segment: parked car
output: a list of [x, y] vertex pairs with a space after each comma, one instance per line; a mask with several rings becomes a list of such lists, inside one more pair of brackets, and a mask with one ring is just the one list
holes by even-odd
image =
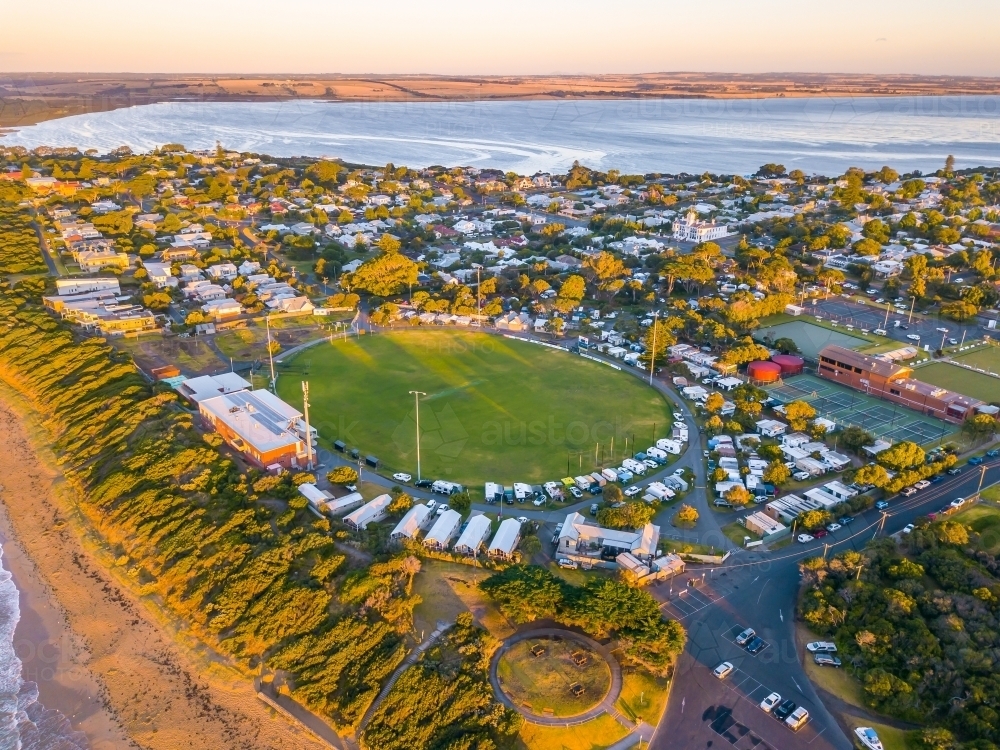
[[837, 647], [835, 643], [822, 641], [814, 641], [806, 644], [806, 649], [812, 653], [832, 653], [837, 651]]
[[809, 712], [803, 707], [798, 707], [785, 720], [786, 725], [794, 731], [796, 731], [806, 724], [809, 719]]
[[797, 704], [793, 701], [789, 699], [786, 699], [775, 708], [772, 713], [778, 720], [783, 721], [797, 708]]
[[672, 416], [675, 421], [679, 421], [683, 422], [684, 420], [684, 416], [682, 413], [678, 412], [674, 412]]
[[960, 508], [967, 502], [965, 498], [958, 497], [949, 504], [951, 508], [956, 508], [954, 509]]
[[985, 457], [990, 458], [995, 458], [1000, 456], [1000, 450], [994, 449], [985, 452]]
[[559, 567], [569, 569], [577, 569], [579, 564], [567, 558], [561, 558], [557, 560]]
[[759, 705], [762, 710], [769, 713], [781, 702], [781, 695], [772, 691], [765, 699], [763, 699]]
[[757, 654], [766, 647], [767, 643], [758, 636], [755, 636], [745, 647], [748, 653], [753, 654]]
[[952, 467], [946, 470], [947, 475], [953, 476], [957, 475], [961, 473], [961, 468], [957, 467]]
[[756, 634], [753, 628], [748, 627], [744, 630], [736, 637], [735, 641], [737, 645], [742, 646], [749, 642]]
[[599, 509], [599, 504], [595, 503], [590, 506], [590, 515], [595, 516], [596, 516]]
[[829, 532], [824, 528], [814, 530], [813, 535], [816, 539], [820, 539], [825, 537], [829, 535]]
[[579, 499], [583, 497], [583, 494], [581, 490], [575, 486], [572, 486], [567, 489], [574, 498]]
[[841, 666], [841, 660], [837, 657], [817, 653], [814, 656], [814, 661], [817, 665], [839, 667]]
[[798, 481], [807, 481], [811, 476], [808, 472], [800, 471], [795, 473], [791, 476]]
[[913, 524], [911, 523], [912, 524], [908, 524], [902, 529], [901, 533], [906, 534], [907, 534], [911, 533], [914, 529], [915, 528]]
[[931, 476], [929, 480], [930, 483], [937, 483], [943, 480], [944, 479], [943, 475], [939, 474], [934, 474], [936, 475]]
[[803, 533], [798, 535], [797, 540], [800, 543], [807, 543], [813, 541], [814, 539], [813, 535]]
[[981, 465], [984, 461], [984, 457], [973, 457], [968, 460], [968, 465], [972, 466], [976, 466]]
[[922, 490], [930, 486], [931, 482], [927, 480], [920, 480], [913, 485], [917, 490]]
[[394, 480], [405, 483], [410, 482], [412, 478], [409, 474], [404, 473], [396, 473], [392, 475]]
[[875, 507], [878, 510], [884, 510], [889, 508], [889, 503], [883, 500], [876, 502]]
[[915, 342], [920, 341], [920, 336], [917, 334], [907, 334], [906, 338], [910, 340]]
[[425, 479], [420, 479], [414, 483], [416, 487], [423, 488], [428, 488], [432, 486], [435, 480]]
[[545, 497], [538, 497], [531, 502], [537, 507], [543, 506], [546, 502]]
[[836, 522], [832, 522], [826, 526], [826, 530], [831, 533], [832, 533], [842, 528], [841, 524]]
[[443, 514], [445, 511], [449, 510], [449, 504], [442, 504], [436, 509], [435, 514], [439, 516]]
[[850, 524], [855, 520], [853, 516], [843, 516], [838, 521], [842, 526], [846, 526]]
[[910, 486], [903, 489], [900, 494], [906, 497], [909, 497], [916, 494], [918, 491], [914, 486]]
[[724, 679], [733, 671], [734, 667], [730, 662], [723, 662], [717, 666], [713, 672], [714, 676], [719, 679]]

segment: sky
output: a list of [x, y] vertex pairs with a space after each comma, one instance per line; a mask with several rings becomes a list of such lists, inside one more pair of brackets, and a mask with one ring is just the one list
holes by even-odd
[[166, 3], [143, 0], [37, 0], [5, 3], [3, 25], [8, 31], [0, 45], [0, 72], [275, 73], [576, 74], [680, 71], [897, 73], [999, 76], [1000, 23], [996, 20], [996, 0], [910, 0], [904, 4], [850, 0], [822, 3], [799, 0], [512, 0], [485, 3], [472, 0], [382, 0], [368, 3], [355, 0], [178, 0]]

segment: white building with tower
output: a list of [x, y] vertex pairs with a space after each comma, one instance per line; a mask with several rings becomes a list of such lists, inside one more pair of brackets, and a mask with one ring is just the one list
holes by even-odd
[[690, 210], [686, 215], [673, 222], [673, 238], [682, 241], [688, 241], [698, 243], [716, 240], [727, 237], [730, 233], [727, 225], [700, 220], [695, 210]]

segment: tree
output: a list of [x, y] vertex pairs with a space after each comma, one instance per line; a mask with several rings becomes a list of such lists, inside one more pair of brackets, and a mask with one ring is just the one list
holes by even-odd
[[341, 281], [344, 287], [351, 291], [358, 289], [380, 297], [387, 297], [397, 293], [417, 282], [418, 270], [416, 263], [400, 253], [384, 252], [364, 263], [355, 272], [344, 274]]
[[996, 430], [996, 420], [990, 414], [977, 414], [966, 419], [961, 429], [978, 442], [993, 435]]
[[785, 405], [784, 416], [787, 418], [792, 429], [798, 431], [805, 430], [808, 422], [816, 417], [816, 410], [807, 402], [800, 400], [790, 402]]
[[923, 465], [925, 461], [925, 453], [919, 445], [910, 441], [902, 441], [877, 454], [876, 459], [877, 463], [889, 469], [897, 472], [910, 467]]
[[627, 502], [619, 507], [609, 507], [599, 510], [597, 518], [601, 526], [614, 529], [638, 529], [649, 523], [655, 513], [653, 506], [644, 502]]
[[868, 445], [872, 445], [875, 441], [873, 436], [862, 428], [857, 426], [851, 426], [843, 429], [840, 436], [840, 441], [846, 447], [856, 453], [860, 453], [863, 447]]
[[814, 509], [805, 511], [798, 516], [799, 523], [804, 528], [808, 530], [814, 530], [830, 522], [832, 518], [831, 514], [827, 510]]
[[699, 513], [693, 506], [686, 504], [682, 504], [678, 509], [674, 517], [674, 521], [679, 523], [693, 525], [699, 520]]
[[890, 479], [885, 469], [881, 466], [877, 464], [869, 464], [858, 469], [855, 473], [853, 481], [857, 484], [863, 486], [872, 486], [878, 488], [883, 488], [889, 483]]
[[791, 473], [787, 466], [779, 460], [775, 460], [770, 463], [764, 471], [762, 477], [764, 481], [776, 485], [784, 484], [790, 478]]
[[793, 339], [786, 337], [782, 337], [774, 340], [774, 348], [778, 349], [783, 354], [794, 354], [800, 351], [798, 346]]
[[936, 537], [941, 543], [950, 545], [961, 546], [967, 544], [969, 540], [968, 532], [965, 526], [957, 521], [946, 520], [934, 525], [934, 529]]
[[733, 506], [741, 507], [751, 503], [752, 497], [748, 490], [742, 485], [734, 485], [724, 493], [724, 499]]
[[719, 433], [723, 430], [724, 424], [721, 418], [717, 415], [714, 415], [706, 421], [705, 426], [706, 432], [712, 435]]
[[503, 615], [517, 623], [524, 623], [539, 619], [550, 619], [555, 617], [565, 598], [564, 584], [545, 568], [531, 565], [515, 565], [486, 579], [480, 584], [480, 588], [495, 601]]
[[867, 256], [878, 256], [882, 251], [882, 247], [880, 243], [873, 239], [867, 237], [854, 243], [853, 248], [858, 255]]
[[387, 509], [389, 514], [397, 517], [406, 513], [413, 505], [413, 499], [406, 493], [399, 493], [392, 501]]
[[395, 253], [399, 252], [401, 245], [400, 240], [388, 233], [383, 233], [376, 244], [384, 253]]
[[358, 473], [352, 466], [338, 466], [331, 470], [327, 475], [327, 480], [332, 484], [339, 484], [343, 485], [356, 483], [358, 480]]
[[884, 244], [888, 242], [889, 238], [890, 228], [884, 222], [879, 219], [872, 219], [866, 222], [862, 230], [863, 237], [869, 238], [880, 244]]
[[560, 287], [558, 297], [566, 299], [577, 303], [585, 297], [586, 285], [583, 277], [574, 274], [567, 277]]
[[704, 406], [705, 410], [711, 414], [718, 414], [724, 406], [725, 400], [721, 394], [713, 392], [705, 399]]
[[468, 490], [464, 490], [449, 497], [448, 503], [450, 508], [455, 510], [463, 516], [469, 513], [472, 502]]
[[622, 502], [624, 498], [624, 494], [619, 486], [615, 484], [608, 484], [604, 489], [603, 495], [606, 502], [610, 504], [616, 504]]
[[647, 329], [643, 337], [645, 349], [640, 358], [648, 367], [652, 359], [654, 366], [661, 364], [668, 358], [667, 348], [676, 343], [676, 338], [674, 333], [675, 323], [683, 325], [682, 320], [669, 318], [665, 319], [656, 318], [653, 323]]
[[188, 313], [185, 319], [185, 325], [197, 325], [206, 322], [207, 318], [201, 311], [195, 310]]

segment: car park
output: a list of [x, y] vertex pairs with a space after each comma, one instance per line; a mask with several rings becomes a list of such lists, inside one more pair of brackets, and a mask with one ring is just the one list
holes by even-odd
[[900, 493], [901, 494], [906, 497], [909, 497], [917, 493], [918, 490], [912, 486], [903, 488]]
[[842, 527], [840, 523], [833, 522], [826, 526], [826, 530], [831, 533], [832, 533], [838, 530]]
[[797, 540], [799, 543], [807, 543], [813, 541], [815, 537], [809, 534], [802, 533], [798, 535]]
[[809, 719], [809, 713], [805, 708], [800, 706], [793, 711], [785, 720], [786, 725], [794, 731], [796, 731], [806, 724]]
[[781, 695], [775, 692], [773, 692], [763, 699], [759, 705], [762, 710], [769, 713], [781, 702]]
[[837, 657], [830, 656], [826, 654], [815, 653], [813, 660], [818, 666], [826, 666], [841, 667], [841, 660]]
[[797, 704], [793, 701], [789, 699], [786, 699], [775, 708], [772, 713], [778, 720], [783, 721], [797, 708]]
[[412, 478], [411, 475], [404, 473], [396, 473], [392, 475], [394, 480], [405, 483], [410, 482]]
[[921, 490], [926, 488], [926, 487], [930, 486], [930, 482], [926, 480], [920, 480], [913, 485], [917, 490]]
[[756, 634], [753, 628], [748, 627], [741, 632], [735, 639], [736, 645], [743, 646], [751, 640]]
[[968, 460], [968, 465], [972, 466], [976, 466], [981, 465], [984, 461], [983, 457], [973, 457]]
[[832, 642], [820, 641], [815, 641], [806, 644], [806, 649], [812, 653], [829, 653], [836, 652], [837, 650], [836, 644]]
[[724, 679], [733, 671], [734, 667], [730, 662], [723, 662], [717, 666], [713, 672], [714, 676], [719, 679]]
[[751, 654], [757, 654], [765, 648], [767, 644], [765, 641], [758, 636], [756, 636], [748, 642], [745, 647], [747, 652]]
[[883, 500], [876, 502], [875, 507], [878, 510], [884, 510], [889, 508], [889, 503]]
[[957, 467], [952, 467], [946, 470], [947, 475], [953, 476], [957, 475], [961, 473], [961, 468]]
[[915, 528], [913, 524], [911, 523], [912, 524], [908, 524], [902, 529], [901, 533], [906, 534], [907, 534], [911, 533], [914, 529]]

